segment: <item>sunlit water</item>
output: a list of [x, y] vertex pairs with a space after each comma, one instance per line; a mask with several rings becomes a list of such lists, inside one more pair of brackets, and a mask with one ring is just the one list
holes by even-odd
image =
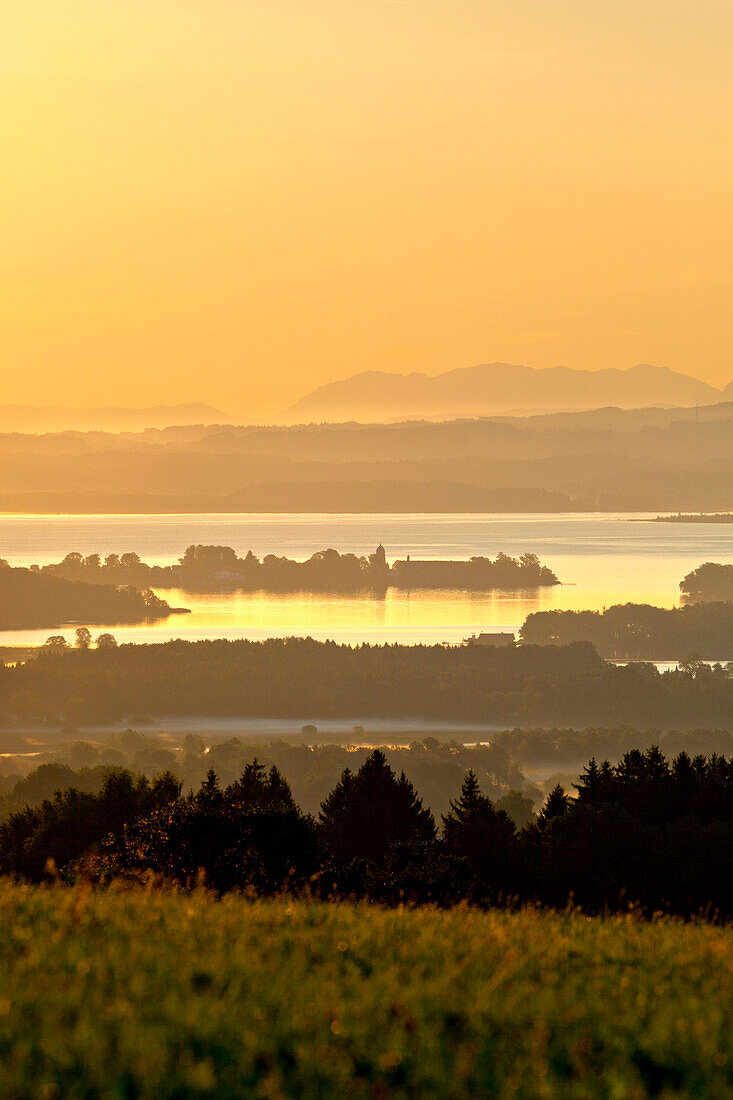
[[[519, 593], [409, 592], [389, 590], [386, 595], [329, 596], [313, 594], [251, 594], [204, 596], [168, 590], [159, 593], [173, 605], [191, 608], [192, 614], [136, 627], [105, 624], [122, 641], [160, 641], [175, 637], [194, 639], [216, 637], [257, 639], [294, 635], [350, 642], [458, 642], [471, 633], [487, 630], [518, 630], [529, 612], [546, 609], [597, 609], [628, 600], [670, 607], [679, 602], [679, 583], [683, 576], [704, 561], [733, 562], [733, 527], [722, 524], [653, 524], [643, 514], [572, 514], [488, 515], [319, 515], [0, 516], [0, 555], [14, 565], [43, 564], [58, 560], [73, 549], [84, 554], [135, 551], [148, 563], [174, 563], [190, 543], [225, 544], [242, 554], [251, 548], [259, 557], [271, 552], [301, 560], [328, 546], [343, 552], [370, 553], [381, 540], [391, 561], [400, 557], [466, 559], [473, 555], [536, 553], [565, 582], [559, 587]], [[0, 645], [26, 645], [43, 643], [49, 630], [0, 632]]]

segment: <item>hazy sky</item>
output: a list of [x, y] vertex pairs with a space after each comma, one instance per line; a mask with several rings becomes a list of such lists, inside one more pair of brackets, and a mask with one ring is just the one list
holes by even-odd
[[0, 403], [127, 404], [204, 400], [247, 416], [279, 411], [315, 385], [367, 368], [437, 371], [494, 360], [594, 368], [654, 361], [722, 385], [732, 380], [733, 4], [728, 0], [128, 0], [4, 0], [0, 6], [1, 176]]

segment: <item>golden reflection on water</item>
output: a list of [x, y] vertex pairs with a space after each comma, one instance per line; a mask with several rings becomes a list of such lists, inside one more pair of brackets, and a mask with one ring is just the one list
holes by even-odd
[[[527, 592], [478, 593], [459, 591], [406, 591], [391, 589], [384, 594], [332, 595], [312, 593], [238, 593], [196, 594], [176, 589], [157, 590], [172, 607], [189, 608], [191, 613], [133, 626], [112, 624], [91, 628], [94, 635], [110, 629], [120, 642], [163, 642], [175, 637], [191, 640], [218, 638], [261, 640], [272, 637], [304, 636], [347, 643], [458, 643], [475, 632], [498, 630], [517, 632], [530, 612], [553, 609], [599, 609], [630, 598], [614, 587], [591, 589], [585, 586], [564, 585]], [[71, 642], [75, 623], [66, 627], [0, 632], [0, 645], [20, 646], [41, 645], [50, 633], [64, 633]], [[650, 589], [648, 594], [633, 593], [634, 601], [671, 607], [675, 601], [672, 587]]]
[[[191, 608], [191, 614], [178, 622], [184, 629], [217, 636], [236, 630], [249, 637], [304, 635], [335, 638], [350, 635], [372, 639], [414, 635], [431, 636], [431, 640], [460, 640], [486, 623], [518, 628], [530, 612], [552, 606], [552, 592], [548, 589], [520, 593], [482, 594], [450, 591], [412, 592], [391, 589], [382, 595], [367, 593], [346, 596], [309, 593], [272, 594], [263, 592], [229, 595], [194, 595], [178, 590], [161, 594], [173, 605]], [[171, 623], [157, 624], [170, 634]]]
[[[305, 636], [349, 642], [459, 642], [472, 633], [496, 629], [517, 632], [530, 612], [553, 609], [598, 609], [625, 598], [613, 587], [590, 589], [585, 586], [564, 585], [527, 592], [478, 593], [458, 591], [408, 592], [390, 588], [385, 594], [331, 595], [311, 593], [274, 594], [265, 592], [203, 595], [173, 589], [159, 592], [172, 606], [189, 607], [192, 613], [139, 628], [121, 628], [120, 634], [134, 631], [151, 641], [172, 637], [245, 637], [253, 639], [289, 636]], [[641, 601], [671, 606], [674, 601], [674, 591], [669, 586], [651, 590]]]

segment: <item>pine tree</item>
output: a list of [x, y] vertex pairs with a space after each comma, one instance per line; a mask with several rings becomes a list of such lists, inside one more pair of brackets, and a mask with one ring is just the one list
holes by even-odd
[[467, 826], [478, 820], [484, 819], [494, 814], [493, 808], [489, 799], [481, 794], [478, 780], [474, 771], [470, 768], [466, 774], [463, 782], [459, 799], [450, 803], [450, 813], [442, 817], [444, 836], [446, 840], [453, 834], [459, 833], [462, 826]]
[[604, 785], [600, 770], [593, 756], [575, 786], [578, 793], [578, 803], [596, 808], [600, 802]]
[[503, 810], [497, 811], [488, 797], [482, 795], [475, 773], [469, 769], [464, 779], [459, 799], [450, 803], [450, 813], [442, 817], [444, 842], [449, 853], [466, 860], [474, 880], [484, 886], [491, 886], [499, 889], [507, 887], [507, 874], [512, 860], [515, 836], [514, 823]]
[[209, 808], [219, 808], [223, 802], [224, 797], [220, 786], [218, 778], [214, 770], [210, 768], [196, 795], [194, 800], [197, 806], [202, 809]]
[[347, 863], [358, 857], [378, 863], [383, 862], [392, 846], [411, 842], [420, 843], [432, 841], [435, 836], [435, 824], [430, 811], [424, 808], [411, 783], [403, 773], [397, 778], [380, 750], [374, 750], [356, 774], [345, 771], [337, 785], [322, 804], [320, 815], [321, 832], [326, 846], [338, 863]]
[[240, 777], [226, 790], [227, 798], [230, 803], [241, 809], [248, 810], [261, 802], [266, 782], [266, 769], [255, 756], [245, 767]]
[[293, 798], [290, 786], [276, 766], [272, 765], [268, 774], [266, 785], [265, 798], [268, 810], [282, 812], [296, 810], [296, 805]]
[[570, 808], [571, 800], [560, 783], [558, 783], [552, 790], [549, 795], [542, 810], [538, 816], [538, 825], [543, 828], [553, 821], [565, 815]]
[[281, 812], [296, 809], [289, 784], [274, 764], [268, 772], [256, 757], [247, 764], [240, 778], [227, 789], [226, 796], [230, 805], [240, 812]]

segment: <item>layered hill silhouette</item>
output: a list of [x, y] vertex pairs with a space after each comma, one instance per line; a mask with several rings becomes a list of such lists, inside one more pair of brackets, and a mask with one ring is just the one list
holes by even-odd
[[668, 514], [733, 511], [733, 402], [682, 408], [602, 409], [531, 416], [419, 421], [414, 418], [391, 424], [315, 423], [287, 426], [202, 425], [122, 433], [0, 434], [0, 510], [8, 512], [366, 512], [639, 511]]
[[[623, 408], [637, 408], [643, 406], [680, 406], [711, 403], [721, 400], [721, 391], [690, 376], [648, 364], [639, 364], [625, 370], [612, 369], [597, 371], [578, 370], [562, 366], [540, 369], [504, 363], [492, 363], [451, 370], [435, 376], [418, 373], [405, 375], [376, 371], [366, 371], [343, 380], [322, 386], [305, 396], [285, 413], [283, 419], [289, 422], [326, 421], [392, 421], [397, 419], [471, 417], [513, 413], [533, 413], [592, 409], [611, 405]], [[726, 399], [733, 400], [733, 383], [728, 388]]]

